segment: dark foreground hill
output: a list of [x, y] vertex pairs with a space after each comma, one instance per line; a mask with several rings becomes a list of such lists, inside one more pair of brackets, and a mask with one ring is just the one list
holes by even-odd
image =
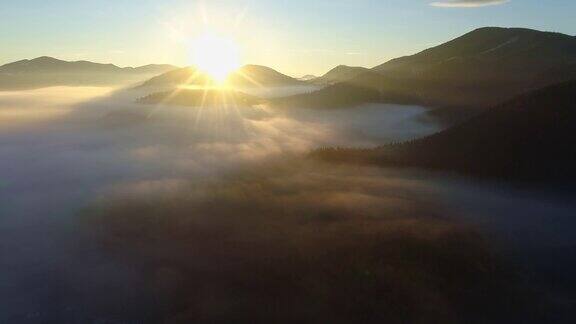
[[526, 94], [489, 110], [460, 125], [428, 137], [410, 142], [384, 146], [379, 148], [366, 150], [344, 149], [324, 149], [314, 152], [313, 156], [332, 161], [348, 162], [407, 167], [417, 167], [453, 171], [480, 177], [486, 177], [525, 182], [572, 183], [576, 178], [576, 145], [574, 132], [576, 124], [576, 80]]
[[70, 62], [44, 56], [30, 60], [23, 60], [6, 64], [0, 67], [0, 90], [31, 89], [52, 86], [100, 86], [117, 85], [125, 83], [137, 82], [150, 77], [177, 68], [170, 65], [148, 65], [135, 68], [130, 67], [122, 68], [112, 64], [103, 64], [86, 61], [80, 61]]

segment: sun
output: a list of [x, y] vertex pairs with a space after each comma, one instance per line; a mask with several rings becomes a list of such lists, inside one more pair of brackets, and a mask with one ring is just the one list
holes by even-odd
[[224, 83], [227, 78], [232, 72], [240, 67], [239, 51], [236, 43], [230, 39], [209, 33], [205, 33], [194, 39], [191, 43], [191, 63], [202, 71], [208, 74], [218, 83]]

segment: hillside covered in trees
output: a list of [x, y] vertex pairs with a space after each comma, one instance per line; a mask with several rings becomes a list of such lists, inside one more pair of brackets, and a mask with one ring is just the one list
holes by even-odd
[[441, 170], [453, 171], [479, 177], [497, 178], [525, 182], [556, 182], [569, 183], [576, 179], [576, 145], [574, 134], [576, 122], [576, 81], [571, 81], [525, 94], [491, 109], [459, 125], [428, 137], [409, 142], [392, 144], [373, 149], [321, 149], [313, 152], [312, 156], [331, 161], [373, 164], [383, 166], [418, 167]]

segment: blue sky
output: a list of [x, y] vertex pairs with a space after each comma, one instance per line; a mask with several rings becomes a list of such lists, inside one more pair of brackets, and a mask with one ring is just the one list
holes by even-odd
[[3, 0], [0, 9], [0, 63], [46, 55], [72, 60], [83, 59], [129, 66], [157, 63], [188, 64], [190, 40], [202, 30], [210, 30], [235, 40], [241, 49], [243, 63], [264, 64], [293, 75], [320, 74], [338, 64], [373, 66], [398, 56], [407, 55], [451, 39], [476, 28], [486, 26], [525, 27], [576, 35], [576, 22], [573, 16], [576, 11], [576, 0], [315, 0], [99, 0], [70, 1], [66, 0], [27, 0], [13, 1]]

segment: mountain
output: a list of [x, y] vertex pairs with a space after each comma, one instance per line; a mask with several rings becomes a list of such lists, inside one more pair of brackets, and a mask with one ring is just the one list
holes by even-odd
[[[336, 81], [380, 92], [379, 102], [415, 104], [438, 108], [437, 115], [452, 118], [461, 114], [468, 114], [497, 104], [526, 92], [574, 78], [576, 74], [576, 37], [555, 33], [515, 28], [494, 28], [490, 27], [475, 30], [456, 39], [413, 55], [394, 59], [370, 70], [341, 66], [334, 69], [322, 77], [330, 85]], [[326, 91], [309, 94], [325, 97]], [[368, 102], [374, 98], [371, 94], [364, 100]], [[309, 102], [318, 101], [327, 102], [327, 100], [315, 100], [308, 98]]]
[[313, 75], [308, 74], [310, 75], [305, 75], [299, 78], [298, 79], [298, 80], [303, 81], [311, 81], [318, 78], [317, 76]]
[[314, 83], [321, 84], [331, 84], [339, 82], [345, 82], [355, 78], [364, 73], [370, 72], [370, 69], [365, 68], [361, 67], [354, 67], [341, 65], [334, 68], [322, 76], [318, 78], [314, 79]]
[[576, 61], [575, 63], [567, 65], [560, 66], [556, 68], [550, 69], [539, 75], [536, 79], [534, 85], [536, 87], [542, 87], [546, 85], [551, 84], [558, 81], [576, 80]]
[[576, 142], [574, 141], [576, 120], [576, 81], [570, 81], [529, 93], [492, 108], [460, 125], [422, 139], [365, 150], [343, 149], [325, 149], [314, 152], [313, 156], [332, 161], [336, 161], [407, 167], [418, 167], [459, 172], [474, 176], [537, 183], [551, 182], [573, 184], [576, 179]]
[[302, 85], [304, 83], [296, 79], [280, 73], [275, 70], [268, 67], [256, 65], [246, 65], [230, 75], [227, 82], [233, 86], [238, 87], [255, 87], [253, 86], [261, 87], [274, 87], [285, 86]]
[[[550, 79], [543, 83], [540, 79], [544, 74], [576, 64], [576, 37], [555, 33], [516, 28], [501, 28], [489, 27], [475, 30], [458, 38], [436, 47], [428, 49], [414, 55], [395, 59], [372, 69], [384, 76], [380, 81], [362, 77], [355, 81], [361, 84], [407, 93], [418, 94], [422, 102], [434, 105], [493, 105], [532, 88], [534, 84], [544, 86], [568, 80], [561, 77]], [[404, 85], [389, 85], [393, 80]]]
[[[393, 89], [398, 85], [402, 85], [402, 83], [395, 84], [392, 81], [386, 89], [382, 89], [358, 82], [358, 78], [329, 84], [320, 89], [312, 92], [285, 97], [272, 99], [270, 103], [276, 106], [289, 107], [299, 107], [324, 109], [337, 108], [349, 108], [358, 106], [367, 103], [386, 103], [409, 104], [420, 103], [419, 98], [415, 95], [406, 94], [400, 91], [396, 93]], [[384, 78], [381, 74], [367, 69], [362, 68], [362, 81], [373, 80], [379, 81]], [[313, 80], [312, 83], [323, 84], [322, 81]], [[345, 79], [344, 74], [340, 74], [343, 80]]]
[[203, 85], [208, 84], [212, 82], [210, 78], [207, 74], [203, 73], [196, 69], [191, 67], [187, 67], [185, 68], [181, 68], [170, 71], [167, 72], [154, 77], [144, 82], [140, 87], [144, 87], [163, 88], [170, 89], [178, 86], [187, 84], [196, 85]]
[[517, 82], [524, 82], [547, 70], [574, 63], [576, 62], [576, 38], [563, 34], [516, 28], [498, 28], [488, 27], [475, 30], [454, 40], [411, 56], [395, 59], [374, 68], [372, 70], [382, 73], [399, 77], [435, 80], [457, 80], [470, 79], [478, 81]]
[[[261, 87], [276, 87], [300, 85], [305, 84], [304, 82], [280, 73], [268, 67], [256, 65], [246, 65], [231, 74], [226, 81], [228, 86], [240, 88]], [[155, 77], [143, 83], [141, 87], [146, 87], [169, 88], [184, 85], [205, 85], [212, 84], [213, 80], [206, 74], [192, 67], [188, 67], [168, 72]]]
[[129, 71], [131, 70], [135, 73], [150, 74], [157, 75], [169, 71], [177, 69], [178, 67], [172, 65], [164, 64], [150, 64], [148, 65], [142, 66], [134, 68], [127, 67], [122, 69]]
[[378, 102], [382, 100], [380, 93], [376, 90], [370, 88], [357, 86], [353, 84], [342, 82], [324, 88], [311, 93], [299, 94], [287, 97], [275, 98], [270, 99], [269, 103], [276, 107], [284, 107], [288, 108], [293, 107], [327, 109], [353, 107], [369, 102]]
[[135, 82], [160, 73], [175, 69], [175, 67], [170, 65], [150, 65], [134, 68], [130, 67], [122, 68], [112, 64], [103, 64], [86, 61], [77, 61], [73, 62], [60, 60], [52, 57], [43, 56], [35, 59], [18, 61], [0, 66], [0, 89], [31, 89], [49, 86], [68, 85], [116, 85], [124, 83]]

